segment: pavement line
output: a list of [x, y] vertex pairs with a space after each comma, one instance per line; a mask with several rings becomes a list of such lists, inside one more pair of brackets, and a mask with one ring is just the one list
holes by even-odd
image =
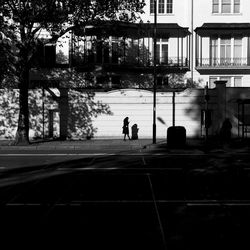
[[59, 171], [73, 171], [71, 170], [77, 171], [92, 170], [96, 171], [103, 170], [141, 170], [139, 171], [143, 170], [147, 171], [148, 170], [166, 170], [170, 171], [174, 170], [177, 171], [181, 171], [184, 169], [182, 168], [161, 168], [145, 167], [146, 168], [141, 167], [135, 168], [117, 167], [105, 167], [100, 168], [90, 167], [83, 167], [81, 168], [77, 167], [73, 168], [75, 167], [70, 168], [66, 167], [60, 167], [56, 169]]
[[111, 156], [116, 155], [118, 154], [110, 153], [34, 153], [36, 154], [28, 153], [17, 153], [13, 154], [1, 154], [0, 157], [17, 156], [49, 156]]
[[[219, 206], [223, 205], [230, 206], [250, 206], [250, 201], [227, 201], [223, 202], [219, 201], [207, 201], [205, 202], [201, 201], [173, 200], [154, 200], [156, 201], [150, 200], [83, 200], [79, 201], [75, 200], [77, 201], [63, 202], [58, 202], [53, 203], [53, 206], [61, 206], [68, 205], [66, 206], [73, 205], [79, 205], [87, 203], [156, 203], [154, 202], [161, 203], [166, 203], [173, 204], [178, 203], [185, 204], [188, 206]], [[7, 205], [5, 206], [34, 206], [43, 205], [47, 203], [35, 203], [15, 202], [9, 202], [5, 204]]]
[[150, 176], [151, 175], [147, 174], [148, 179], [151, 191], [154, 204], [154, 206], [155, 208], [158, 221], [161, 233], [163, 244], [165, 250], [167, 249], [166, 238], [165, 240], [165, 235], [162, 223], [160, 216], [159, 211], [157, 204], [156, 199], [154, 192], [153, 187]]
[[0, 157], [17, 156], [41, 156], [153, 156], [151, 155], [158, 156], [164, 156], [168, 157], [175, 156], [205, 156], [205, 154], [195, 154], [191, 153], [185, 154], [180, 154], [162, 153], [156, 153], [150, 152], [152, 153], [32, 153], [14, 153], [0, 154]]

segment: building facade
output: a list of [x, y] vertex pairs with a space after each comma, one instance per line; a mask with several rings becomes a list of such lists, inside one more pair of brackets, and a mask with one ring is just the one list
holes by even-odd
[[[246, 0], [185, 0], [181, 1], [173, 0], [157, 0], [156, 6], [157, 12], [156, 36], [157, 40], [156, 51], [156, 62], [159, 67], [157, 74], [159, 87], [173, 85], [171, 74], [176, 73], [184, 74], [182, 81], [193, 80], [203, 88], [208, 82], [210, 88], [214, 87], [214, 80], [227, 80], [227, 86], [234, 87], [250, 87], [250, 24], [249, 20], [250, 10], [250, 2]], [[89, 66], [98, 66], [98, 75], [94, 80], [96, 85], [100, 86], [127, 87], [124, 83], [128, 83], [127, 76], [124, 71], [131, 72], [131, 70], [141, 75], [146, 75], [149, 82], [151, 78], [149, 73], [153, 73], [154, 49], [154, 25], [155, 19], [154, 0], [146, 0], [144, 13], [141, 17], [143, 23], [137, 24], [107, 23], [94, 28], [92, 24], [87, 27], [78, 27], [73, 34], [68, 34], [74, 36], [73, 40], [62, 39], [57, 45], [46, 45], [43, 54], [44, 65], [73, 67], [82, 72], [97, 69]], [[145, 82], [144, 78], [135, 83], [134, 78], [128, 87], [140, 86], [141, 81]], [[100, 73], [101, 69], [105, 74]]]
[[[234, 97], [225, 97], [225, 103], [229, 102], [231, 111], [221, 111], [223, 116], [218, 113], [220, 102], [214, 82], [218, 80], [225, 80], [230, 93], [235, 91], [246, 98], [250, 98], [249, 94], [244, 92], [244, 87], [250, 87], [250, 24], [248, 20], [250, 13], [250, 2], [246, 0], [146, 0], [144, 13], [141, 17], [141, 22], [135, 23], [113, 22], [92, 23], [82, 27], [77, 27], [70, 33], [59, 39], [57, 43], [48, 43], [39, 47], [33, 61], [33, 67], [30, 73], [30, 88], [31, 97], [36, 97], [34, 102], [30, 97], [31, 117], [31, 137], [38, 138], [53, 137], [81, 139], [88, 137], [100, 138], [109, 137], [122, 138], [122, 122], [124, 117], [130, 117], [130, 126], [136, 124], [139, 129], [139, 138], [152, 138], [153, 112], [156, 108], [156, 137], [165, 138], [168, 126], [185, 126], [188, 136], [197, 137], [204, 136], [204, 122], [202, 116], [205, 106], [210, 109], [212, 124], [208, 131], [210, 135], [218, 134], [219, 128], [223, 121], [217, 119], [229, 117], [233, 121], [235, 134], [237, 135], [239, 120], [235, 95], [229, 94]], [[211, 90], [211, 99], [208, 107], [204, 96], [204, 88], [206, 84]], [[0, 136], [10, 138], [14, 136], [14, 131], [5, 130]], [[50, 35], [44, 30], [41, 34], [41, 38], [46, 40]], [[15, 93], [8, 93], [5, 101], [9, 102], [8, 95], [13, 95], [13, 101], [19, 94]], [[14, 102], [8, 106], [17, 108]], [[190, 91], [189, 87], [199, 87]], [[17, 119], [13, 117], [9, 120], [13, 122]], [[4, 127], [11, 126], [6, 123]], [[15, 111], [13, 115], [19, 113]]]
[[[215, 80], [227, 80], [227, 86], [234, 87], [245, 87], [250, 86], [250, 25], [249, 21], [250, 9], [250, 2], [246, 0], [186, 0], [182, 1], [172, 0], [159, 0], [157, 3], [158, 22], [168, 23], [174, 22], [184, 27], [188, 27], [191, 34], [191, 47], [192, 59], [190, 63], [191, 67], [188, 75], [196, 82], [199, 78], [202, 86], [208, 84], [212, 89]], [[154, 0], [148, 0], [145, 9], [145, 14], [143, 17], [144, 21], [148, 20], [154, 22], [153, 4]]]

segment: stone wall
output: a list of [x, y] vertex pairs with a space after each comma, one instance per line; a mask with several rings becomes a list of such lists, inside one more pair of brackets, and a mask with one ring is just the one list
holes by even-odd
[[[30, 138], [36, 138], [59, 137], [62, 139], [68, 138], [77, 139], [84, 139], [88, 136], [96, 138], [122, 138], [122, 126], [123, 120], [127, 115], [130, 120], [130, 127], [136, 123], [139, 129], [139, 138], [152, 138], [153, 110], [153, 95], [152, 91], [137, 89], [123, 89], [106, 92], [87, 92], [83, 89], [48, 89], [43, 91], [42, 89], [34, 89], [29, 92], [30, 118]], [[208, 108], [211, 112], [212, 123], [208, 130], [208, 135], [218, 135], [223, 122], [225, 118], [229, 118], [233, 126], [232, 131], [234, 136], [238, 136], [239, 131], [238, 128], [238, 99], [250, 99], [250, 88], [226, 88], [224, 83], [218, 82], [215, 89], [208, 89], [209, 98], [207, 107], [205, 102], [204, 89], [188, 89], [178, 92], [157, 92], [156, 98], [156, 116], [157, 138], [166, 138], [167, 128], [172, 125], [185, 127], [187, 132], [187, 137], [198, 137], [205, 136], [205, 129], [202, 123], [201, 113], [204, 109]], [[0, 103], [0, 139], [13, 139], [17, 128], [18, 108], [18, 90], [12, 90], [2, 89], [0, 92], [1, 96]], [[246, 106], [245, 115], [250, 117], [250, 110]]]

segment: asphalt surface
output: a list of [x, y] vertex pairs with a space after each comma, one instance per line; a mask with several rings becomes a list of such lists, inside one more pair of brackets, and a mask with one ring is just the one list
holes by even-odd
[[248, 226], [250, 222], [250, 160], [248, 144], [237, 142], [226, 145], [205, 145], [199, 142], [189, 142], [185, 148], [169, 148], [164, 141], [159, 141], [156, 146], [147, 141], [111, 141], [94, 142], [49, 142], [29, 145], [24, 149], [2, 144], [0, 151], [0, 218], [2, 231], [0, 240], [7, 241], [8, 246], [16, 244], [34, 249], [39, 247], [58, 249], [62, 247], [69, 249], [226, 249], [246, 249], [250, 248]]

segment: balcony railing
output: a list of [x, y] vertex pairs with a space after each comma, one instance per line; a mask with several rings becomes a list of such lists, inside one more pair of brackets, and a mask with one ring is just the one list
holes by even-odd
[[159, 57], [161, 58], [157, 58], [156, 64], [164, 66], [165, 64], [165, 66], [176, 67], [189, 67], [189, 62], [187, 58], [185, 57]]
[[[124, 57], [103, 57], [102, 59], [98, 58], [93, 55], [88, 55], [81, 57], [77, 56], [73, 56], [72, 61], [72, 66], [77, 67], [81, 67], [93, 64], [106, 65], [128, 66], [143, 67], [152, 67], [154, 64], [153, 59], [150, 57], [145, 56], [145, 57], [128, 56]], [[189, 67], [189, 60], [185, 57], [158, 57], [156, 63], [157, 66], [168, 67]]]
[[250, 66], [249, 61], [248, 63], [248, 58], [203, 58], [201, 59], [196, 59], [196, 65], [199, 67], [235, 67]]

